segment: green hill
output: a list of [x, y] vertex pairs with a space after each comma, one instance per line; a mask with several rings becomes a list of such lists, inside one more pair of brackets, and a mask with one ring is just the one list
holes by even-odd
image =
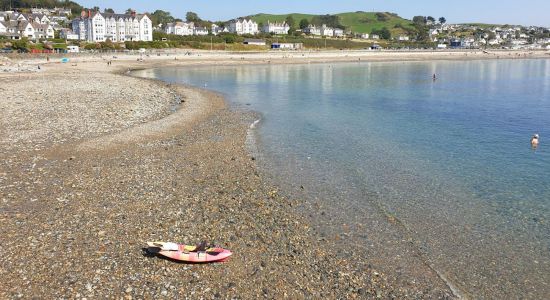
[[[388, 28], [394, 34], [400, 34], [409, 31], [414, 31], [414, 27], [411, 25], [412, 21], [400, 17], [396, 14], [385, 12], [352, 12], [335, 14], [334, 16], [338, 17], [339, 24], [347, 30], [358, 33], [370, 33], [374, 30], [380, 29], [384, 27]], [[311, 23], [317, 23], [324, 15], [303, 14], [293, 13], [291, 14], [278, 15], [268, 14], [257, 14], [249, 17], [258, 23], [266, 23], [267, 21], [276, 22], [283, 22], [288, 16], [292, 16], [297, 25], [302, 19], [306, 19]]]

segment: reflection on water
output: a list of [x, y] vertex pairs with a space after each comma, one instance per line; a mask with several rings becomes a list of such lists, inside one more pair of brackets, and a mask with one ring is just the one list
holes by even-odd
[[[342, 232], [341, 223], [353, 229], [347, 236], [357, 240], [356, 246], [368, 245], [367, 260], [388, 265], [388, 270], [401, 274], [407, 266], [402, 257], [413, 246], [419, 257], [464, 294], [480, 298], [544, 298], [550, 291], [550, 155], [544, 136], [550, 141], [550, 60], [501, 60], [497, 61], [360, 63], [308, 65], [176, 68], [141, 71], [141, 75], [202, 86], [208, 81], [208, 87], [223, 92], [236, 106], [248, 104], [263, 115], [257, 134], [259, 150], [274, 176], [287, 187], [306, 187], [303, 196], [316, 208], [310, 211], [327, 235]], [[541, 135], [541, 144], [535, 152], [531, 150], [529, 139], [535, 132]], [[327, 214], [316, 216], [315, 210], [324, 210]], [[432, 81], [432, 74], [437, 74], [438, 80]], [[411, 272], [412, 279], [420, 275]], [[394, 240], [391, 247], [384, 246]]]

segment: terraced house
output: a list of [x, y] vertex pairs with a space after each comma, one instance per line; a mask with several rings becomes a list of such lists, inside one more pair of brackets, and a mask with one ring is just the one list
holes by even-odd
[[53, 27], [49, 24], [42, 24], [35, 22], [29, 21], [15, 20], [13, 21], [0, 21], [0, 34], [9, 38], [14, 39], [27, 38], [31, 40], [48, 39], [54, 38], [54, 31]]
[[237, 35], [247, 34], [251, 34], [253, 35], [258, 33], [259, 32], [258, 27], [258, 23], [257, 23], [250, 19], [240, 19], [229, 22], [228, 27], [229, 32], [239, 34]]
[[104, 42], [108, 40], [114, 42], [137, 41], [153, 41], [152, 34], [153, 29], [151, 20], [147, 14], [137, 14], [133, 12], [130, 14], [120, 14], [93, 12], [91, 11], [85, 12], [83, 11], [80, 17], [73, 20], [72, 25], [74, 33], [78, 35], [79, 40], [91, 42]]
[[45, 15], [37, 14], [23, 14], [11, 11], [9, 12], [3, 12], [0, 15], [0, 35], [7, 37], [5, 38], [14, 39], [27, 38], [31, 40], [47, 39], [54, 38], [54, 29], [49, 20]]

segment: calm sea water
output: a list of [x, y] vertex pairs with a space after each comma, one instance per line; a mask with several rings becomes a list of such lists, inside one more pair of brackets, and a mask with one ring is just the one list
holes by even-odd
[[[542, 298], [550, 294], [550, 60], [499, 60], [501, 61], [355, 63], [306, 65], [229, 66], [157, 69], [140, 71], [137, 75], [204, 87], [221, 92], [235, 105], [261, 112], [262, 119], [255, 133], [256, 145], [263, 162], [278, 181], [292, 188], [303, 186], [323, 214], [319, 222], [326, 224], [327, 233], [340, 231], [344, 222], [350, 236], [369, 246], [388, 262], [400, 255], [379, 246], [390, 239], [383, 226], [397, 226], [401, 232], [400, 238], [408, 240], [426, 263], [462, 294], [480, 298], [522, 297]], [[534, 151], [528, 142], [533, 133], [540, 133], [541, 146]], [[381, 225], [376, 216], [384, 215], [388, 221]], [[435, 72], [439, 79], [431, 80]]]

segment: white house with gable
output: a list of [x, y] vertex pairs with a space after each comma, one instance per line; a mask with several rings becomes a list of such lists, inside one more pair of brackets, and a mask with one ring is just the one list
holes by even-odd
[[309, 25], [308, 27], [303, 30], [303, 32], [310, 35], [319, 36], [321, 35], [321, 30], [314, 25]]
[[342, 37], [346, 34], [344, 34], [344, 30], [339, 28], [334, 28], [334, 37]]
[[78, 34], [77, 34], [72, 31], [68, 29], [61, 29], [59, 33], [60, 38], [68, 40], [78, 40], [79, 37]]
[[219, 26], [215, 24], [212, 24], [211, 27], [211, 31], [213, 35], [219, 35], [217, 34], [228, 32], [228, 29], [224, 27]]
[[195, 27], [193, 30], [193, 34], [199, 36], [205, 36], [209, 34], [208, 29], [204, 27]]
[[228, 27], [229, 32], [239, 34], [237, 35], [247, 34], [251, 34], [253, 35], [258, 33], [259, 32], [257, 23], [250, 19], [240, 19], [229, 22]]
[[327, 36], [331, 37], [334, 36], [334, 29], [330, 27], [326, 26], [326, 24], [323, 24], [320, 29], [320, 32], [321, 36]]
[[165, 32], [168, 34], [173, 34], [182, 36], [186, 36], [193, 35], [194, 31], [194, 27], [195, 27], [193, 22], [175, 22], [173, 23], [167, 23], [165, 27]]
[[262, 32], [266, 33], [277, 34], [288, 34], [290, 27], [286, 22], [280, 23], [271, 23], [269, 20], [266, 25], [265, 23], [262, 28]]

